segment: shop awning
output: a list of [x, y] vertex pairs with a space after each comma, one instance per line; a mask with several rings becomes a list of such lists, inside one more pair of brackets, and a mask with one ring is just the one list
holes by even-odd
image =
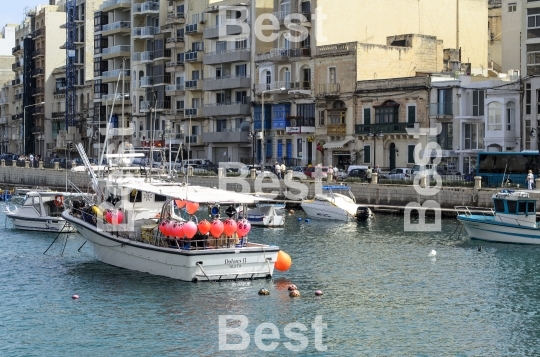
[[339, 149], [343, 148], [349, 143], [355, 139], [352, 138], [346, 138], [345, 140], [339, 141], [335, 141], [327, 142], [327, 143], [323, 145], [324, 149]]

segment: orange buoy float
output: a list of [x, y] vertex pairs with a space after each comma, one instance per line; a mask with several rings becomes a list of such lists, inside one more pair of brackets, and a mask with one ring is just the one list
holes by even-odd
[[56, 195], [54, 201], [55, 206], [60, 207], [62, 207], [64, 203], [64, 197], [61, 195]]
[[184, 234], [183, 229], [184, 223], [182, 222], [177, 222], [173, 224], [172, 233], [173, 233], [172, 235], [178, 239], [180, 239], [184, 238]]
[[186, 201], [180, 200], [181, 199], [177, 199], [173, 201], [175, 202], [175, 203], [178, 208], [182, 208], [186, 205]]
[[222, 234], [224, 230], [224, 227], [223, 222], [218, 219], [214, 219], [212, 222], [210, 230], [211, 235], [215, 238], [219, 238]]
[[236, 221], [233, 221], [235, 220], [228, 218], [230, 219], [226, 219], [223, 223], [224, 227], [224, 231], [225, 235], [229, 237], [233, 235], [237, 230], [237, 226]]
[[211, 223], [206, 220], [201, 220], [198, 224], [198, 229], [201, 234], [204, 235], [208, 234], [210, 232], [211, 224]]
[[190, 214], [192, 215], [196, 213], [199, 208], [199, 203], [195, 202], [188, 202], [190, 201], [186, 202], [186, 211]]
[[183, 226], [183, 230], [184, 234], [187, 239], [191, 239], [196, 235], [197, 231], [197, 225], [192, 221], [187, 221]]
[[292, 260], [290, 256], [286, 253], [280, 250], [278, 253], [276, 261], [274, 265], [275, 269], [283, 272], [289, 270], [292, 264]]
[[248, 234], [251, 228], [251, 225], [249, 221], [245, 219], [243, 219], [239, 221], [237, 225], [237, 232], [239, 237], [242, 238]]

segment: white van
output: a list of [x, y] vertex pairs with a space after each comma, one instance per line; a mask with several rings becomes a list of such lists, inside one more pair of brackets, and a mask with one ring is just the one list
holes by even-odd
[[412, 169], [411, 170], [411, 175], [413, 178], [419, 173], [425, 174], [427, 176], [432, 176], [437, 173], [437, 165], [433, 164], [427, 164], [425, 165], [414, 165]]
[[347, 174], [349, 174], [352, 170], [357, 169], [367, 170], [368, 168], [368, 166], [352, 165], [350, 165], [347, 170]]

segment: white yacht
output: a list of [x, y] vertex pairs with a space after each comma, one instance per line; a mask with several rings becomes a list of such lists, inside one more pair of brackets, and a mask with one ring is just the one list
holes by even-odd
[[360, 221], [364, 221], [374, 216], [368, 206], [357, 204], [354, 196], [348, 186], [342, 185], [334, 186], [322, 186], [323, 193], [317, 195], [311, 200], [303, 200], [301, 206], [309, 217], [326, 220], [347, 221], [355, 220]]

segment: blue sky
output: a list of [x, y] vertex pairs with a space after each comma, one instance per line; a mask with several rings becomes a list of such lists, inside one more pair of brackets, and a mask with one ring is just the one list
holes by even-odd
[[49, 0], [0, 0], [1, 4], [0, 9], [0, 28], [4, 27], [7, 23], [11, 23], [18, 24], [23, 20], [24, 15], [24, 11], [27, 6], [31, 8], [37, 5], [48, 5]]

